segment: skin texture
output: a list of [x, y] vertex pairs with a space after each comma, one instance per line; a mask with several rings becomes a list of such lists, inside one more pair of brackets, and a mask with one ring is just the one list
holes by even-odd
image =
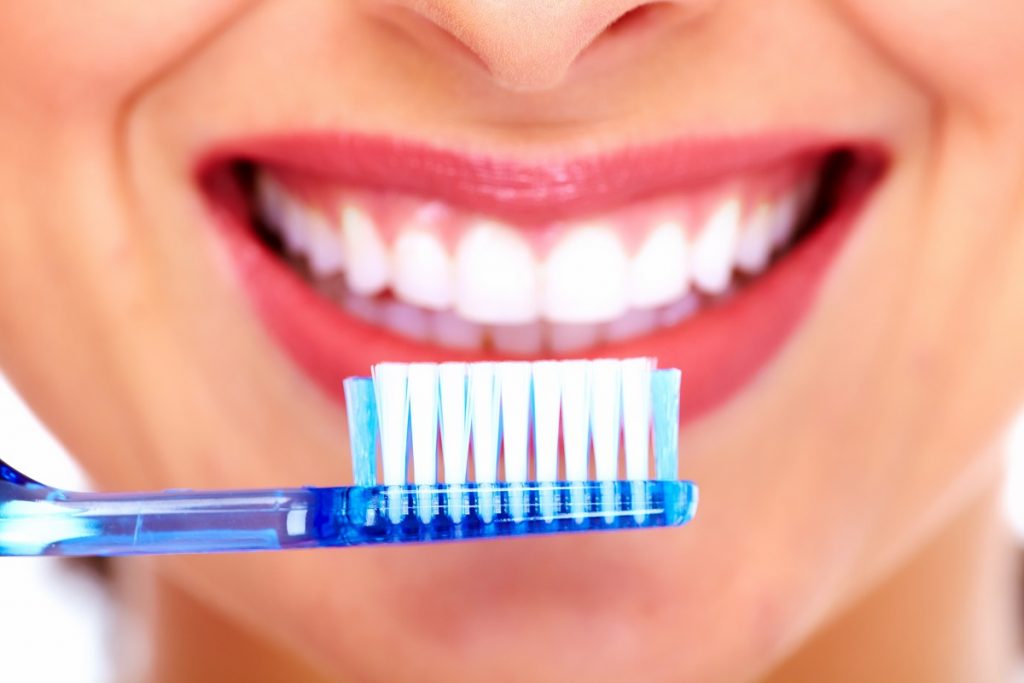
[[[731, 401], [682, 430], [683, 475], [702, 483], [701, 521], [683, 532], [663, 532], [426, 548], [155, 559], [122, 564], [156, 625], [155, 678], [298, 679], [315, 669], [330, 680], [587, 680], [738, 681], [758, 678], [789, 657], [787, 680], [833, 680], [823, 673], [851, 656], [875, 663], [874, 679], [906, 664], [901, 680], [937, 680], [914, 659], [992, 662], [975, 680], [999, 680], [1010, 632], [1004, 549], [986, 499], [998, 476], [997, 438], [1024, 394], [1024, 68], [1024, 5], [1017, 0], [714, 1], [660, 2], [611, 25], [640, 4], [631, 0], [507, 1], [182, 0], [174, 3], [34, 1], [0, 6], [0, 365], [103, 489], [239, 487], [348, 481], [342, 408], [325, 398], [266, 335], [234, 277], [190, 174], [197, 156], [215, 142], [246, 133], [318, 126], [408, 136], [445, 146], [524, 159], [549, 158], [686, 135], [806, 128], [876, 137], [892, 152], [892, 170], [832, 267], [813, 310], [777, 357]], [[879, 622], [898, 623], [916, 612], [903, 586], [918, 586], [939, 614], [870, 647], [891, 657], [871, 657], [853, 646]], [[941, 629], [959, 618], [993, 630], [987, 647]], [[963, 667], [940, 667], [947, 680], [964, 680]]]

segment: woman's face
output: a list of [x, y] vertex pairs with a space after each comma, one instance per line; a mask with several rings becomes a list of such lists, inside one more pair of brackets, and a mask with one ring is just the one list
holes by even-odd
[[756, 674], [775, 662], [959, 504], [995, 462], [982, 454], [1020, 397], [1024, 349], [1024, 226], [1019, 205], [1024, 166], [1024, 4], [1014, 0], [744, 2], [740, 0], [541, 2], [318, 0], [71, 3], [41, 0], [0, 6], [0, 364], [104, 489], [332, 484], [350, 481], [339, 380], [377, 360], [651, 354], [683, 369], [682, 473], [703, 488], [699, 519], [684, 529], [417, 548], [166, 559], [157, 565], [167, 577], [330, 671], [373, 680], [628, 680], [641, 668], [648, 680], [719, 680]]

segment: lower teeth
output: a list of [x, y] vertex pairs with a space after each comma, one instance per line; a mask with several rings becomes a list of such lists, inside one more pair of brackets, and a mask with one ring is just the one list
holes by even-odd
[[515, 325], [480, 324], [469, 321], [450, 311], [434, 311], [410, 305], [388, 296], [365, 297], [354, 293], [346, 286], [343, 273], [326, 279], [307, 278], [321, 296], [344, 309], [351, 315], [368, 323], [386, 328], [398, 335], [417, 341], [434, 343], [441, 347], [463, 350], [491, 350], [516, 355], [529, 355], [542, 352], [565, 353], [592, 348], [604, 343], [619, 342], [643, 336], [662, 328], [675, 326], [691, 317], [702, 308], [713, 302], [710, 297], [694, 292], [671, 304], [649, 309], [633, 309], [616, 319], [605, 323], [583, 324], [568, 324], [540, 321]]

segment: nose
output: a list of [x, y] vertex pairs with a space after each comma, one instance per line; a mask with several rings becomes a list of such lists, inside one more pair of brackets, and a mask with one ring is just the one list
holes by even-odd
[[477, 57], [496, 82], [506, 88], [525, 91], [550, 89], [560, 83], [585, 49], [610, 28], [644, 9], [685, 9], [688, 16], [709, 0], [679, 0], [655, 2], [648, 0], [396, 0], [398, 4], [428, 20], [458, 41]]

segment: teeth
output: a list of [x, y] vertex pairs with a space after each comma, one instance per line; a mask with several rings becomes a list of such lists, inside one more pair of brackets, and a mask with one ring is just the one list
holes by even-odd
[[788, 243], [796, 230], [801, 204], [801, 197], [797, 194], [790, 194], [781, 198], [777, 203], [771, 219], [770, 231], [772, 236], [772, 246], [776, 249], [780, 248]]
[[[608, 220], [553, 226], [553, 245], [545, 260], [537, 257], [527, 234], [497, 220], [472, 216], [452, 255], [442, 238], [445, 221], [452, 220], [453, 209], [431, 201], [398, 228], [390, 246], [366, 203], [348, 196], [340, 200], [336, 224], [265, 173], [257, 178], [257, 206], [265, 224], [279, 233], [290, 264], [306, 269], [320, 295], [340, 303], [356, 317], [386, 327], [400, 335], [454, 349], [477, 350], [490, 347], [501, 354], [534, 355], [542, 352], [569, 353], [646, 334], [658, 328], [676, 325], [699, 311], [706, 293], [720, 301], [737, 288], [732, 271], [755, 275], [767, 268], [774, 252], [789, 244], [817, 186], [808, 179], [789, 191], [745, 208], [738, 191], [720, 200], [695, 232], [678, 219], [660, 218], [647, 226], [638, 226], [644, 238], [632, 255], [627, 254], [619, 237], [619, 226]], [[678, 215], [687, 216], [687, 208], [681, 205]]]
[[364, 210], [348, 202], [342, 209], [341, 216], [344, 238], [345, 252], [348, 256], [349, 266], [346, 272], [348, 286], [358, 294], [369, 295], [382, 291], [389, 284], [391, 268], [388, 251], [369, 215]]
[[387, 328], [403, 336], [417, 340], [425, 340], [430, 337], [431, 329], [430, 313], [420, 308], [395, 301], [389, 301], [383, 307], [383, 322]]
[[548, 320], [567, 323], [584, 323], [608, 321], [624, 313], [627, 303], [627, 258], [616, 234], [611, 228], [598, 225], [572, 229], [554, 249], [549, 256], [544, 268], [543, 313]]
[[556, 353], [566, 353], [595, 346], [601, 339], [601, 327], [597, 324], [565, 324], [557, 323], [549, 326], [548, 345], [549, 349]]
[[433, 321], [431, 327], [433, 340], [440, 345], [447, 348], [472, 350], [480, 348], [484, 339], [484, 330], [482, 326], [467, 320], [449, 311], [440, 311], [432, 314]]
[[756, 274], [761, 272], [766, 266], [773, 247], [772, 231], [772, 206], [762, 201], [756, 208], [747, 221], [736, 249], [736, 266], [748, 274]]
[[537, 269], [533, 254], [528, 244], [511, 229], [498, 223], [481, 221], [471, 228], [459, 244], [455, 259], [456, 294], [455, 309], [462, 316], [476, 322], [507, 324], [531, 322], [537, 317]]
[[491, 338], [495, 349], [500, 352], [521, 355], [530, 355], [539, 353], [543, 347], [543, 331], [540, 323], [528, 323], [520, 325], [500, 325], [493, 328]]
[[400, 234], [394, 243], [394, 273], [393, 277], [395, 293], [407, 302], [435, 310], [445, 309], [451, 305], [453, 297], [453, 277], [451, 261], [445, 248], [440, 239], [433, 234], [420, 230], [407, 230]]
[[673, 222], [664, 222], [657, 225], [649, 234], [632, 260], [630, 271], [630, 302], [634, 307], [647, 308], [662, 305], [677, 299], [684, 293], [689, 284], [688, 265], [688, 247], [684, 230], [680, 224]]
[[654, 330], [658, 324], [657, 311], [650, 309], [634, 309], [614, 321], [609, 322], [605, 330], [605, 338], [610, 341], [618, 341], [640, 336]]
[[310, 268], [315, 275], [325, 277], [342, 272], [344, 266], [344, 262], [342, 238], [323, 217], [316, 213], [310, 211], [306, 214], [307, 226], [309, 231], [308, 260]]
[[729, 284], [738, 235], [741, 207], [738, 198], [731, 198], [721, 203], [712, 213], [694, 243], [691, 264], [694, 282], [707, 293], [716, 294], [725, 291]]

